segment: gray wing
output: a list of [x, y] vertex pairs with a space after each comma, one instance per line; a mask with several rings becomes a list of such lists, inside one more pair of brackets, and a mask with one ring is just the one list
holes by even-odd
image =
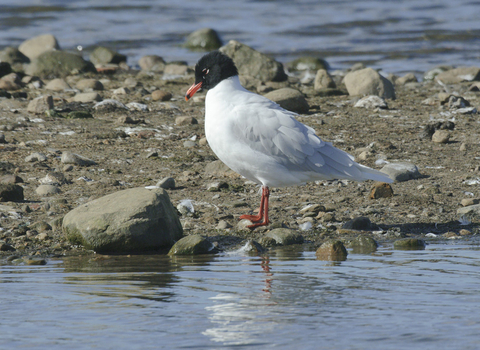
[[318, 178], [329, 179], [349, 178], [359, 180], [364, 180], [372, 177], [365, 177], [362, 170], [364, 167], [355, 162], [353, 156], [332, 146], [331, 143], [325, 142], [316, 135], [313, 129], [299, 122], [294, 118], [295, 114], [282, 108], [275, 103], [258, 95], [253, 96], [261, 97], [250, 103], [235, 107], [234, 111], [237, 115], [235, 122], [235, 132], [238, 140], [244, 142], [251, 148], [266, 155], [271, 157], [291, 171], [313, 172], [318, 174]]

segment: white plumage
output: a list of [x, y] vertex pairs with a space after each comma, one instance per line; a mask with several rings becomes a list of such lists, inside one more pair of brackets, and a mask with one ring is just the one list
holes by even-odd
[[346, 179], [360, 181], [371, 179], [379, 181], [392, 182], [386, 175], [378, 171], [356, 163], [351, 155], [320, 139], [311, 128], [295, 120], [295, 114], [282, 108], [277, 104], [262, 96], [253, 93], [242, 87], [237, 76], [233, 76], [222, 81], [207, 92], [206, 101], [205, 129], [207, 139], [212, 150], [231, 169], [250, 180], [268, 187], [280, 187], [296, 185], [315, 180]]
[[264, 97], [253, 93], [243, 88], [239, 81], [237, 68], [231, 59], [218, 51], [214, 51], [202, 57], [195, 67], [195, 82], [188, 90], [185, 97], [187, 101], [202, 87], [208, 89], [206, 100], [205, 132], [209, 145], [218, 158], [233, 170], [248, 179], [262, 185], [262, 196], [258, 215], [242, 215], [240, 219], [247, 219], [255, 223], [247, 227], [253, 228], [269, 224], [268, 213], [269, 187], [281, 187], [301, 184], [315, 180], [345, 179], [363, 181], [368, 179], [386, 182], [393, 182], [386, 175], [378, 171], [356, 163], [351, 155], [321, 140], [315, 133], [313, 129], [297, 121], [294, 113], [286, 110]]

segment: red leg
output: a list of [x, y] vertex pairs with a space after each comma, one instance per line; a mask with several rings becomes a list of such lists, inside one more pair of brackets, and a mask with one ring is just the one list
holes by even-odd
[[262, 193], [260, 207], [258, 213], [258, 215], [243, 215], [238, 218], [241, 219], [239, 220], [246, 219], [252, 222], [258, 222], [262, 220], [263, 220], [264, 210], [264, 205], [265, 201], [264, 194], [264, 190], [262, 186]]
[[261, 202], [258, 215], [244, 215], [240, 216], [240, 219], [245, 219], [249, 220], [253, 222], [253, 224], [246, 227], [253, 229], [260, 226], [266, 226], [270, 223], [268, 217], [268, 212], [269, 198], [270, 192], [268, 186], [262, 186], [262, 193]]

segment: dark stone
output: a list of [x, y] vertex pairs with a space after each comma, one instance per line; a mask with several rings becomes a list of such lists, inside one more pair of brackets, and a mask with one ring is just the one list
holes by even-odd
[[341, 227], [344, 229], [357, 230], [365, 230], [363, 231], [371, 230], [373, 225], [368, 217], [358, 217], [343, 223], [345, 224]]
[[11, 73], [12, 71], [10, 64], [6, 62], [0, 61], [0, 78], [6, 75]]
[[393, 197], [394, 194], [391, 185], [387, 183], [377, 182], [372, 186], [369, 198], [372, 199], [386, 198]]
[[0, 184], [0, 202], [15, 201], [23, 201], [24, 199], [23, 187], [15, 184], [7, 183], [9, 184]]

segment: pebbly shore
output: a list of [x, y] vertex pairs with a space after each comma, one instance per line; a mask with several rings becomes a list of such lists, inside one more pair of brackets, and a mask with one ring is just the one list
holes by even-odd
[[[95, 251], [126, 253], [134, 233], [123, 227], [115, 229], [126, 243], [98, 248], [104, 238], [91, 241], [92, 232], [79, 226], [102, 211], [118, 213], [135, 205], [141, 207], [132, 216], [145, 218], [145, 222], [159, 219], [149, 208], [161, 205], [168, 220], [162, 234], [169, 236], [140, 247], [134, 251], [166, 253], [183, 235], [203, 246], [199, 252], [219, 252], [240, 247], [250, 240], [251, 250], [257, 253], [276, 245], [304, 244], [306, 249], [316, 249], [326, 242], [339, 241], [347, 247], [366, 236], [376, 242], [401, 240], [421, 249], [425, 241], [443, 239], [468, 239], [479, 232], [480, 130], [478, 111], [480, 91], [480, 67], [436, 66], [421, 77], [411, 74], [400, 77], [356, 64], [346, 71], [331, 70], [323, 59], [306, 57], [284, 65], [236, 41], [228, 43], [220, 48], [235, 60], [244, 86], [298, 113], [298, 120], [312, 127], [321, 138], [354, 155], [358, 162], [383, 171], [396, 180], [392, 185], [343, 181], [319, 181], [300, 186], [271, 190], [270, 226], [251, 231], [245, 228], [248, 223], [237, 220], [240, 215], [257, 210], [260, 188], [229, 170], [210, 150], [204, 134], [205, 92], [198, 92], [190, 102], [185, 101], [184, 94], [194, 80], [193, 67], [183, 62], [165, 62], [160, 56], [150, 55], [130, 64], [127, 57], [109, 48], [97, 48], [88, 59], [62, 50], [54, 36], [46, 35], [28, 40], [17, 48], [7, 48], [0, 52], [0, 254], [6, 259], [91, 254]], [[148, 203], [143, 202], [145, 188], [156, 193]], [[76, 219], [77, 208], [97, 208]], [[130, 189], [130, 197], [106, 198]], [[64, 222], [67, 217], [75, 231]], [[102, 222], [103, 228], [113, 224]]]

